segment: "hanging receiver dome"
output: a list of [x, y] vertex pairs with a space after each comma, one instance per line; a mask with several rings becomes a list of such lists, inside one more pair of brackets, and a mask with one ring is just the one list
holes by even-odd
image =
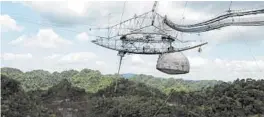
[[173, 53], [165, 53], [160, 55], [157, 62], [156, 69], [162, 72], [169, 74], [184, 74], [189, 73], [190, 68], [189, 61], [185, 55], [180, 52], [175, 52]]

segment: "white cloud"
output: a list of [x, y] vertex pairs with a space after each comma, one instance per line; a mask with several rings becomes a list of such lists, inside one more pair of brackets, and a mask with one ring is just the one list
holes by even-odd
[[83, 33], [78, 33], [80, 34], [76, 35], [76, 39], [80, 41], [86, 41], [90, 40], [88, 34], [85, 32], [81, 32]]
[[97, 55], [91, 52], [78, 52], [76, 53], [70, 53], [61, 57], [60, 62], [65, 63], [81, 63], [86, 62], [90, 60], [92, 60], [98, 57], [97, 56]]
[[40, 13], [49, 20], [53, 23], [56, 23], [68, 25], [85, 24], [87, 24], [88, 20], [90, 25], [90, 21], [95, 22], [96, 22], [102, 19], [97, 17], [100, 16], [104, 14], [104, 12], [107, 12], [109, 8], [107, 8], [116, 4], [108, 4], [104, 2], [100, 2], [96, 1], [97, 2], [85, 1], [32, 1], [30, 2], [23, 2], [23, 4], [31, 8]]
[[106, 65], [107, 64], [103, 61], [96, 61], [96, 64], [100, 66]]
[[[45, 15], [49, 19], [53, 22], [68, 24], [87, 24], [87, 22], [91, 23], [93, 22], [95, 26], [108, 26], [108, 14], [111, 13], [110, 21], [110, 25], [120, 22], [120, 17], [122, 13], [124, 2], [92, 2], [78, 1], [64, 2], [60, 1], [54, 2], [43, 2], [38, 1], [34, 2], [26, 2], [26, 4], [36, 10]], [[209, 2], [208, 5], [204, 6], [206, 4], [199, 2], [197, 3], [189, 2], [186, 7], [184, 7], [185, 3], [184, 1], [179, 1], [175, 2], [169, 1], [159, 1], [157, 8], [157, 12], [161, 14], [162, 16], [167, 15], [169, 19], [176, 23], [181, 23], [183, 12], [185, 17], [184, 24], [190, 24], [200, 22], [209, 19], [218, 15], [217, 13], [222, 13], [226, 10], [223, 10], [225, 6], [213, 5]], [[211, 43], [216, 43], [229, 40], [238, 40], [242, 38], [255, 37], [250, 40], [264, 40], [261, 38], [259, 38], [262, 33], [263, 27], [239, 27], [240, 33], [236, 27], [225, 27], [220, 30], [216, 30], [207, 32], [202, 34], [201, 39], [208, 41]], [[153, 3], [152, 1], [136, 2], [128, 1], [126, 4], [123, 17], [122, 19], [125, 20], [133, 17], [135, 13], [138, 15], [151, 10]], [[79, 40], [90, 40], [87, 34], [81, 33]], [[245, 7], [245, 3], [236, 4], [237, 9], [241, 9]], [[225, 3], [221, 3], [221, 5], [226, 5], [228, 8], [229, 3], [227, 2]], [[240, 35], [242, 34], [247, 34], [247, 37]], [[61, 7], [57, 7], [59, 3]], [[134, 9], [136, 5], [137, 9]], [[199, 9], [195, 8], [199, 6]], [[197, 36], [193, 37], [197, 39]], [[217, 4], [218, 2], [214, 3]]]
[[57, 48], [59, 46], [65, 45], [72, 44], [72, 42], [68, 40], [64, 39], [57, 34], [51, 29], [40, 29], [36, 35], [32, 36], [27, 35], [23, 35], [19, 37], [15, 40], [13, 40], [9, 43], [13, 45], [22, 45], [26, 47], [32, 47], [49, 48]]
[[[156, 74], [160, 72], [157, 72], [155, 66], [156, 68], [157, 56], [144, 56], [136, 54], [132, 54], [134, 55], [128, 55], [130, 56], [126, 59], [125, 57], [122, 63], [121, 69], [120, 73], [131, 73], [142, 74], [140, 73], [144, 74], [155, 75], [153, 76], [158, 75]], [[116, 62], [116, 66], [118, 65]]]
[[9, 30], [14, 31], [20, 31], [24, 28], [22, 26], [18, 26], [15, 20], [13, 19], [8, 15], [0, 15], [0, 18], [1, 32], [11, 31]]
[[260, 70], [264, 69], [264, 61], [260, 60], [254, 61], [255, 60], [248, 61], [250, 60], [245, 61], [247, 60], [230, 60], [232, 61], [226, 60], [216, 60], [213, 62], [218, 63], [216, 65], [224, 67], [229, 70], [232, 71], [244, 72], [251, 71], [262, 71]]
[[23, 60], [32, 59], [33, 58], [32, 54], [28, 53], [26, 54], [22, 54], [8, 53], [4, 53], [1, 55], [1, 59], [4, 60]]
[[256, 60], [258, 61], [250, 60], [226, 60], [217, 58], [212, 60], [200, 57], [188, 57], [190, 62], [191, 67], [201, 67], [199, 68], [206, 67], [216, 67], [227, 70], [230, 70], [230, 72], [235, 71], [239, 71], [241, 72], [250, 70], [253, 71], [259, 71], [259, 69], [264, 69], [264, 61], [262, 60]]
[[[155, 57], [144, 56], [143, 58], [139, 57], [144, 61], [147, 61], [140, 64], [130, 63], [129, 61], [125, 61], [123, 64], [122, 69], [122, 73], [136, 73], [149, 74], [153, 75], [157, 77], [171, 77], [188, 79], [195, 80], [204, 80], [213, 79], [227, 81], [231, 81], [236, 79], [237, 78], [253, 78], [257, 79], [259, 78], [263, 78], [264, 66], [264, 60], [260, 59], [257, 59], [257, 61], [251, 60], [234, 60], [215, 58], [213, 59], [205, 58], [201, 56], [188, 56], [188, 57], [190, 64], [190, 71], [188, 74], [178, 75], [169, 75], [156, 70], [155, 66], [156, 64], [156, 59], [146, 59], [149, 58], [157, 58]], [[142, 61], [137, 57], [139, 56], [135, 56], [135, 61]], [[132, 56], [131, 59], [132, 61]]]
[[188, 57], [190, 62], [191, 69], [189, 74], [187, 74], [188, 78], [193, 79], [215, 79], [227, 81], [235, 80], [237, 78], [245, 78], [249, 77], [254, 78], [259, 78], [263, 77], [264, 61], [262, 60], [256, 60], [258, 61], [250, 60], [226, 60], [217, 58], [215, 59], [208, 59], [200, 57]]
[[201, 57], [188, 57], [191, 67], [199, 67], [203, 65], [207, 64], [208, 60]]
[[[50, 11], [54, 11], [49, 13], [54, 14], [52, 13], [56, 14], [67, 15], [67, 14], [73, 16], [81, 16], [85, 15], [88, 6], [92, 5], [91, 2], [83, 1], [51, 1], [31, 1], [29, 2], [23, 2], [24, 4], [30, 7], [39, 11], [39, 12], [46, 13]], [[60, 7], [56, 7], [59, 5], [60, 5]]]
[[[111, 1], [113, 2], [106, 2], [98, 1], [94, 2], [90, 1], [73, 1], [69, 2], [65, 1], [58, 1], [54, 2], [48, 1], [34, 1], [30, 2], [23, 2], [26, 6], [30, 7], [41, 14], [52, 22], [55, 23], [62, 23], [66, 25], [87, 24], [88, 21], [90, 26], [90, 24], [91, 24], [99, 26], [106, 25], [107, 23], [108, 18], [107, 17], [110, 12], [111, 14], [111, 21], [114, 21], [114, 25], [115, 24], [120, 21], [120, 18], [122, 11], [124, 3], [123, 1], [121, 2]], [[126, 1], [125, 14], [124, 12], [123, 19], [125, 19], [129, 17], [127, 16], [131, 17], [135, 14], [140, 14], [144, 12], [149, 11], [151, 10], [153, 2], [142, 2]], [[134, 8], [137, 7], [137, 9]], [[59, 5], [60, 7], [57, 6]]]
[[[28, 6], [39, 12], [54, 23], [62, 23], [68, 25], [83, 24], [99, 26], [108, 26], [108, 14], [111, 13], [110, 21], [110, 25], [120, 22], [120, 17], [122, 13], [124, 2], [108, 2], [74, 1], [66, 2], [58, 1], [54, 2], [48, 1], [36, 1], [32, 2], [23, 2]], [[185, 9], [184, 17], [185, 17], [184, 23], [186, 24], [200, 22], [211, 18], [217, 16], [217, 13], [222, 13], [225, 6], [213, 5], [211, 4], [216, 4], [219, 2], [213, 3], [208, 3], [208, 5], [204, 6], [206, 4], [199, 2], [197, 3], [189, 2], [186, 7], [184, 7], [185, 3], [184, 1], [180, 2], [180, 1], [175, 2], [169, 1], [159, 1], [157, 8], [157, 12], [161, 14], [162, 16], [167, 15], [169, 19], [177, 23], [181, 22], [184, 9]], [[263, 27], [241, 27], [239, 32], [236, 27], [225, 27], [220, 30], [210, 31], [202, 34], [201, 39], [208, 41], [211, 43], [216, 43], [229, 40], [238, 40], [242, 38], [255, 37], [250, 40], [264, 40], [261, 38], [259, 38], [262, 33]], [[151, 10], [153, 3], [152, 1], [136, 2], [128, 1], [126, 4], [123, 17], [122, 19], [125, 20], [132, 17], [135, 14], [139, 15], [140, 14]], [[77, 37], [78, 40], [90, 40], [88, 33], [80, 33]], [[245, 7], [245, 3], [237, 3], [236, 5], [237, 9], [241, 9]], [[228, 8], [229, 3], [228, 2], [224, 3], [221, 3], [221, 5], [226, 5]], [[242, 34], [247, 34], [247, 36], [240, 35]], [[59, 3], [60, 7], [57, 7]], [[136, 5], [137, 9], [134, 9]], [[103, 32], [98, 30], [97, 32]], [[198, 38], [195, 35], [194, 38]], [[195, 7], [199, 7], [198, 9]]]
[[264, 39], [262, 37], [263, 34], [261, 30], [263, 30], [264, 28], [262, 27], [254, 27], [256, 26], [251, 27], [249, 26], [245, 27], [239, 26], [241, 27], [235, 26], [231, 26], [233, 27], [225, 27], [219, 30], [215, 30], [207, 32], [202, 34], [201, 37], [204, 40], [209, 41], [210, 44], [212, 42], [218, 44], [216, 43], [224, 42], [232, 40], [237, 40], [243, 42], [244, 40], [253, 41], [263, 41]]
[[45, 59], [52, 60], [58, 58], [62, 56], [63, 55], [57, 54], [53, 54], [44, 58]]
[[264, 56], [255, 56], [256, 60], [260, 60], [264, 61]]
[[132, 64], [136, 65], [140, 65], [144, 64], [144, 61], [139, 55], [135, 54], [131, 56], [131, 60]]

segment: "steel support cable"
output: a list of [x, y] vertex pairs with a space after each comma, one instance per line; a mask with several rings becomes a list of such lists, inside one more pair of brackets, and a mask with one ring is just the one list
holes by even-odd
[[[182, 19], [180, 23], [180, 24], [184, 24], [185, 16], [184, 17], [185, 13], [185, 12], [187, 5], [188, 1], [186, 1], [184, 7], [184, 9], [182, 15]], [[182, 38], [181, 39], [183, 42], [183, 32], [179, 32], [179, 30], [176, 35], [176, 39], [177, 38], [179, 33], [182, 33], [180, 34]]]
[[[122, 53], [119, 55], [120, 57], [118, 69], [117, 75], [119, 76], [120, 68], [121, 68], [122, 60], [124, 56], [125, 53]], [[124, 14], [125, 9], [126, 1], [124, 3], [122, 12], [120, 20], [120, 24], [121, 24], [122, 23], [122, 19]], [[117, 79], [116, 79], [114, 92], [116, 92], [117, 88]], [[120, 25], [119, 26], [118, 33], [117, 33], [119, 36], [119, 30], [120, 32], [121, 25]], [[121, 56], [121, 54], [122, 54], [122, 55]]]
[[[182, 15], [182, 19], [180, 23], [181, 24], [183, 24], [185, 17], [184, 16], [186, 8], [188, 1], [186, 1], [184, 7], [184, 9]], [[179, 31], [178, 31], [176, 35], [176, 39], [178, 37]]]
[[[230, 1], [229, 7], [227, 12], [231, 12], [232, 1]], [[232, 22], [234, 20], [233, 16], [232, 18]]]
[[[217, 54], [217, 57], [221, 60], [225, 60], [223, 58], [218, 55], [220, 54]], [[228, 11], [231, 11], [231, 4], [232, 0], [229, 5]], [[214, 46], [217, 47], [221, 44], [219, 43]], [[217, 68], [215, 66], [214, 69], [210, 69], [213, 70], [217, 70]], [[214, 77], [216, 78], [215, 74]], [[232, 74], [231, 72], [230, 74]]]
[[[68, 28], [66, 28], [59, 26], [49, 24], [45, 23], [41, 23], [36, 21], [33, 21], [21, 18], [16, 18], [17, 21], [19, 21], [23, 22], [37, 25], [42, 26], [48, 26], [54, 28], [56, 28], [58, 30], [70, 32], [78, 34], [79, 33], [83, 33], [84, 31], [80, 31], [72, 30]], [[92, 34], [87, 31], [85, 31], [88, 35], [92, 37], [101, 37], [98, 35]]]
[[[217, 53], [217, 57], [220, 59], [225, 60], [221, 58], [223, 57], [220, 57]], [[241, 65], [243, 68], [244, 70], [246, 67], [246, 66], [242, 64]], [[233, 69], [231, 69], [230, 73], [231, 71], [230, 75], [231, 73], [232, 75], [232, 71], [237, 71]], [[254, 75], [249, 71], [249, 73], [252, 77]], [[216, 47], [220, 45], [220, 43], [219, 43], [215, 45]], [[215, 69], [216, 71], [216, 68]]]
[[230, 1], [228, 12], [231, 12], [232, 1]]
[[159, 112], [166, 104], [168, 100], [169, 100], [171, 96], [174, 91], [174, 89], [172, 89], [172, 90], [162, 105], [155, 113], [153, 116], [153, 117], [157, 117], [156, 116]]
[[[262, 71], [257, 61], [257, 60], [253, 54], [251, 48], [249, 46], [248, 49], [252, 57], [255, 62], [255, 63], [258, 68], [261, 73]], [[242, 39], [244, 43], [244, 44], [248, 45], [247, 42], [247, 40], [246, 39]], [[238, 26], [237, 28], [238, 32], [241, 34], [242, 34]]]
[[[122, 12], [120, 20], [120, 24], [121, 24], [124, 12], [126, 3], [126, 0], [124, 3]], [[121, 25], [119, 25], [118, 34], [119, 36], [119, 30], [120, 32]]]
[[[122, 53], [118, 56], [120, 56], [119, 64], [118, 68], [117, 77], [115, 83], [115, 87], [114, 92], [116, 92], [117, 88], [117, 81], [118, 79], [121, 66], [123, 57], [125, 56], [123, 55], [121, 55]], [[126, 0], [124, 3], [122, 12], [120, 22], [121, 24], [123, 16], [126, 3]], [[120, 32], [121, 25], [119, 25], [118, 34], [119, 36], [119, 30]]]
[[[245, 70], [246, 67], [246, 65], [245, 67], [242, 63], [241, 65]], [[248, 73], [252, 75], [250, 76], [253, 76], [251, 72]], [[218, 57], [221, 59], [221, 57], [219, 55]], [[251, 56], [255, 59], [255, 61], [257, 60], [253, 57], [255, 56]], [[230, 11], [230, 6], [229, 9]], [[217, 45], [219, 45], [218, 43]], [[257, 64], [258, 63], [256, 63], [256, 64]], [[232, 73], [231, 72], [231, 74], [232, 74]]]
[[[225, 71], [226, 75], [228, 75], [233, 78], [234, 77], [237, 77], [235, 76], [234, 75], [233, 73], [239, 70], [231, 69], [227, 69], [229, 68], [231, 68], [226, 66], [226, 62], [230, 62], [232, 60], [224, 59], [224, 57], [222, 57], [218, 54], [216, 54], [217, 57], [222, 61], [224, 62], [220, 63], [222, 66], [223, 64], [225, 68], [221, 68], [224, 69], [228, 70], [226, 72]], [[222, 71], [220, 66], [220, 70], [216, 67], [215, 67], [211, 70]], [[217, 43], [215, 46], [215, 47], [219, 47], [221, 43]], [[247, 67], [245, 65], [241, 64], [241, 65], [243, 68], [244, 69]], [[249, 72], [252, 76], [253, 76], [251, 72]], [[216, 78], [217, 78], [217, 76], [213, 76]]]
[[116, 92], [117, 88], [117, 82], [119, 75], [120, 70], [122, 62], [124, 56], [122, 55], [120, 55], [119, 63], [117, 75], [118, 75], [115, 82], [115, 87], [114, 92]]
[[176, 28], [191, 28], [201, 26], [203, 26], [214, 23], [215, 22], [216, 22], [226, 19], [230, 17], [235, 17], [242, 16], [251, 15], [262, 14], [264, 13], [264, 9], [260, 9], [260, 10], [249, 11], [243, 12], [232, 12], [222, 15], [219, 16], [215, 18], [208, 20], [207, 21], [195, 24], [187, 25], [182, 25], [176, 24], [169, 20], [165, 17], [163, 21], [165, 24], [174, 29], [175, 27], [177, 31], [178, 30], [180, 30]]
[[142, 14], [132, 18], [130, 18], [121, 22], [121, 23], [116, 24], [109, 27], [110, 28], [116, 27], [120, 26], [120, 25], [130, 21], [136, 18], [142, 18], [142, 16], [149, 15], [147, 14], [151, 13], [151, 11], [147, 11], [149, 12], [146, 12]]

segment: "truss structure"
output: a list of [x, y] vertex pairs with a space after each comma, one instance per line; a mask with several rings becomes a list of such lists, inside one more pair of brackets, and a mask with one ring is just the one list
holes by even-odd
[[[223, 27], [230, 26], [263, 26], [264, 24], [264, 15], [260, 15], [258, 14], [264, 14], [264, 9], [260, 9], [258, 10], [239, 11], [229, 11], [224, 14], [221, 15], [206, 21], [194, 24], [184, 25], [182, 25], [174, 23], [165, 17], [164, 19], [164, 23], [171, 28], [181, 32], [186, 32], [190, 33], [195, 32], [195, 33], [204, 32], [212, 30], [219, 29]], [[254, 15], [259, 15], [260, 17], [251, 17]]]
[[[190, 46], [189, 42], [180, 40], [176, 37], [178, 32], [172, 29], [163, 23], [164, 17], [154, 11], [150, 11], [137, 16], [136, 15], [132, 18], [110, 27], [107, 31], [103, 32], [103, 35], [107, 35], [105, 37], [101, 36], [94, 40], [92, 42], [103, 47], [110, 49], [127, 53], [140, 54], [158, 54], [183, 51], [191, 49], [205, 45], [208, 42], [200, 42], [195, 45]], [[173, 46], [177, 43], [177, 46]]]
[[[264, 9], [257, 10], [241, 11], [232, 11], [230, 10], [226, 13], [211, 19], [198, 23], [194, 24], [184, 25], [177, 24], [168, 19], [166, 16], [164, 17], [157, 13], [155, 10], [157, 2], [155, 2], [151, 11], [144, 13], [140, 15], [136, 15], [129, 19], [121, 22], [115, 25], [108, 27], [107, 30], [102, 31], [100, 35], [94, 40], [92, 40], [92, 44], [93, 43], [106, 48], [118, 51], [118, 55], [120, 56], [118, 72], [119, 73], [122, 62], [122, 58], [127, 54], [144, 54], [148, 55], [152, 54], [156, 54], [160, 55], [157, 64], [157, 69], [164, 73], [171, 74], [182, 74], [189, 73], [190, 66], [188, 60], [181, 52], [184, 51], [196, 48], [198, 48], [198, 52], [202, 52], [200, 47], [207, 44], [207, 42], [198, 41], [192, 40], [185, 40], [185, 41], [178, 39], [178, 33], [180, 32], [195, 33], [204, 32], [217, 29], [228, 26], [264, 26]], [[260, 17], [251, 18], [253, 15], [263, 15]]]

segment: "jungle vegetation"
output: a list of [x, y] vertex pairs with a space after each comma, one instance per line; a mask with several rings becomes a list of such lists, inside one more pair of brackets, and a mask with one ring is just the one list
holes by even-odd
[[[95, 70], [85, 69], [80, 71], [72, 70], [51, 73], [43, 70], [36, 70], [25, 72], [15, 68], [1, 68], [1, 116], [6, 117], [64, 117], [68, 116], [73, 117], [260, 117], [264, 116], [264, 80], [255, 80], [250, 78], [244, 79], [238, 79], [232, 82], [227, 82], [212, 80], [205, 80], [197, 81], [168, 78], [158, 78], [148, 75], [138, 74], [140, 75], [134, 75], [130, 78], [124, 78], [118, 75], [104, 75]], [[115, 91], [115, 86], [117, 90]]]

